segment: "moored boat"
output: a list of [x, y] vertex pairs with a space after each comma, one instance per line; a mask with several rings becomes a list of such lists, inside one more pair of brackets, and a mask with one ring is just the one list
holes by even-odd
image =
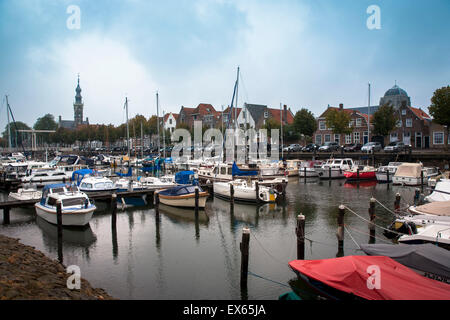
[[228, 182], [213, 182], [214, 190], [214, 196], [230, 199], [231, 198], [230, 189], [230, 185], [233, 185], [234, 197], [234, 201], [253, 202], [275, 202], [277, 196], [273, 189], [269, 187], [262, 186], [258, 186], [258, 194], [256, 187], [256, 181], [249, 181], [242, 179], [238, 179]]
[[417, 228], [417, 233], [406, 235], [400, 236], [398, 240], [400, 243], [411, 244], [416, 244], [431, 243], [439, 246], [448, 250], [450, 249], [450, 226], [441, 224], [430, 224], [418, 229]]
[[27, 184], [17, 190], [17, 192], [10, 192], [9, 197], [13, 198], [13, 199], [21, 201], [32, 200], [37, 200], [41, 199], [42, 195], [42, 192], [38, 190], [36, 186]]
[[154, 191], [158, 193], [160, 202], [170, 206], [191, 208], [195, 208], [195, 188], [198, 187], [199, 196], [198, 201], [198, 208], [204, 208], [209, 194], [208, 192], [202, 190], [201, 187], [192, 185], [181, 185], [183, 186], [178, 186], [167, 189]]
[[397, 170], [398, 166], [402, 164], [402, 162], [389, 162], [387, 166], [383, 166], [379, 167], [376, 173], [376, 178], [378, 182], [392, 182], [392, 179], [395, 174]]
[[300, 260], [290, 261], [289, 266], [320, 295], [333, 300], [359, 299], [370, 300], [448, 300], [450, 295], [450, 285], [424, 277], [407, 267], [386, 256], [347, 256], [339, 258], [318, 260]]
[[57, 205], [58, 201], [61, 201], [62, 213], [62, 225], [67, 226], [84, 226], [89, 223], [96, 208], [96, 206], [90, 202], [88, 197], [85, 193], [80, 191], [77, 186], [73, 185], [59, 184], [51, 184], [43, 188], [41, 201], [35, 204], [36, 214], [40, 217], [52, 224], [57, 224]]
[[114, 185], [113, 181], [108, 178], [98, 175], [94, 170], [90, 169], [84, 169], [73, 172], [72, 177], [72, 181], [76, 182], [77, 185], [81, 191], [89, 193], [90, 192], [116, 191], [118, 188]]
[[344, 171], [349, 170], [354, 166], [354, 161], [350, 158], [346, 158], [344, 159], [330, 159], [324, 164], [319, 168], [316, 169], [321, 179], [336, 179], [345, 178]]
[[344, 171], [344, 175], [348, 182], [349, 181], [370, 180], [376, 179], [376, 170], [374, 167], [368, 166], [355, 166], [349, 170]]

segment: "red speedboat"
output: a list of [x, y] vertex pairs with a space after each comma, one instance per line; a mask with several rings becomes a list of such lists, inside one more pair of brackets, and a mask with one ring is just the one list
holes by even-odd
[[450, 300], [450, 285], [422, 276], [405, 266], [386, 256], [349, 256], [339, 258], [319, 260], [293, 260], [288, 265], [320, 295], [333, 300], [350, 299], [381, 300]]
[[354, 167], [350, 170], [345, 171], [344, 174], [345, 178], [349, 181], [367, 180], [371, 180], [376, 179], [376, 174], [377, 170], [373, 167], [367, 166], [361, 167], [363, 166], [357, 166], [359, 167]]

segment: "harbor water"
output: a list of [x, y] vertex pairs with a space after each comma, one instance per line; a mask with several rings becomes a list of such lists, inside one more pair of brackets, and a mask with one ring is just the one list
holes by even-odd
[[[367, 222], [361, 218], [368, 219], [369, 200], [372, 196], [387, 208], [376, 203], [376, 224], [386, 227], [392, 220], [394, 215], [386, 209], [393, 210], [396, 192], [401, 194], [401, 208], [413, 203], [414, 188], [369, 182], [347, 183], [343, 180], [321, 181], [317, 179], [310, 179], [305, 182], [302, 178], [294, 177], [289, 179], [286, 196], [275, 204], [254, 205], [235, 203], [234, 212], [230, 212], [230, 202], [211, 197], [208, 201], [205, 211], [200, 212], [197, 220], [193, 210], [181, 209], [160, 205], [159, 220], [152, 205], [121, 210], [118, 205], [116, 233], [111, 230], [111, 211], [105, 203], [97, 203], [98, 207], [88, 227], [84, 229], [63, 228], [63, 262], [65, 266], [76, 265], [80, 267], [82, 277], [88, 280], [92, 286], [103, 288], [111, 295], [120, 299], [259, 299], [276, 299], [283, 293], [296, 288], [306, 300], [314, 297], [288, 266], [288, 262], [297, 259], [297, 243], [295, 231], [297, 215], [302, 214], [306, 217], [305, 259], [319, 259], [334, 258], [341, 255], [363, 255], [356, 243], [368, 243], [370, 238]], [[10, 225], [0, 227], [0, 234], [20, 239], [22, 243], [32, 246], [54, 259], [58, 258], [57, 237], [57, 227], [35, 216], [34, 207], [11, 209]], [[247, 291], [240, 290], [240, 245], [243, 227], [250, 228], [249, 273]], [[336, 236], [338, 207], [341, 203], [345, 205], [360, 216], [346, 210], [345, 221], [347, 228], [344, 244], [344, 252], [338, 252], [338, 242]], [[383, 230], [377, 227], [375, 243], [393, 243], [383, 235]], [[7, 194], [3, 193], [0, 200], [7, 200]], [[0, 213], [0, 224], [4, 217]]]

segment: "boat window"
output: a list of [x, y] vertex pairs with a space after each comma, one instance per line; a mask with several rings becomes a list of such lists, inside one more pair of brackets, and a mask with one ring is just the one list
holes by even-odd
[[106, 184], [105, 182], [105, 187], [108, 188], [112, 188], [113, 187], [112, 183], [108, 182]]
[[56, 206], [57, 202], [57, 200], [55, 198], [51, 197], [49, 197], [48, 200], [47, 204], [50, 206]]
[[225, 175], [226, 173], [226, 167], [221, 167], [220, 170], [220, 174]]
[[105, 183], [101, 182], [100, 183], [96, 183], [95, 186], [95, 188], [99, 189], [104, 188], [105, 188]]
[[64, 193], [64, 188], [53, 188], [52, 191], [52, 193]]
[[232, 175], [232, 168], [228, 168], [227, 173], [228, 171], [228, 175]]
[[79, 197], [81, 198], [72, 198], [64, 199], [63, 198], [62, 203], [64, 207], [75, 206], [80, 206], [85, 204], [85, 202], [86, 198], [85, 198]]
[[187, 192], [186, 193], [186, 188], [180, 188], [177, 192], [178, 195], [186, 194]]
[[88, 183], [86, 185], [87, 190], [88, 189], [92, 189], [92, 184]]

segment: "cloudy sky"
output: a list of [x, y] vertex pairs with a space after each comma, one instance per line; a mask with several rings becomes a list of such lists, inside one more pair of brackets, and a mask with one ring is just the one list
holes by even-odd
[[[78, 72], [85, 106], [84, 116], [92, 123], [111, 123], [116, 125], [126, 121], [123, 106], [126, 95], [129, 99], [130, 117], [139, 113], [148, 117], [156, 112], [156, 90], [160, 95], [161, 111], [178, 112], [181, 106], [195, 107], [200, 103], [210, 103], [218, 110], [230, 103], [238, 65], [242, 74], [239, 90], [239, 104], [246, 102], [279, 107], [280, 103], [287, 104], [294, 112], [305, 106], [317, 116], [328, 106], [342, 103], [349, 107], [367, 106], [368, 100], [368, 82], [372, 87], [372, 104], [378, 104], [380, 98], [395, 82], [409, 93], [413, 106], [427, 108], [434, 90], [449, 84], [450, 74], [450, 0], [416, 1], [412, 0], [184, 0], [0, 0], [0, 92], [1, 96], [0, 128], [6, 125], [5, 93], [7, 94], [16, 119], [33, 125], [37, 118], [47, 113], [73, 120], [73, 103]], [[366, 21], [371, 16], [365, 10], [374, 3], [381, 9], [381, 30], [368, 30]], [[71, 16], [66, 9], [73, 4], [81, 8], [80, 29], [69, 29], [66, 22]]]

